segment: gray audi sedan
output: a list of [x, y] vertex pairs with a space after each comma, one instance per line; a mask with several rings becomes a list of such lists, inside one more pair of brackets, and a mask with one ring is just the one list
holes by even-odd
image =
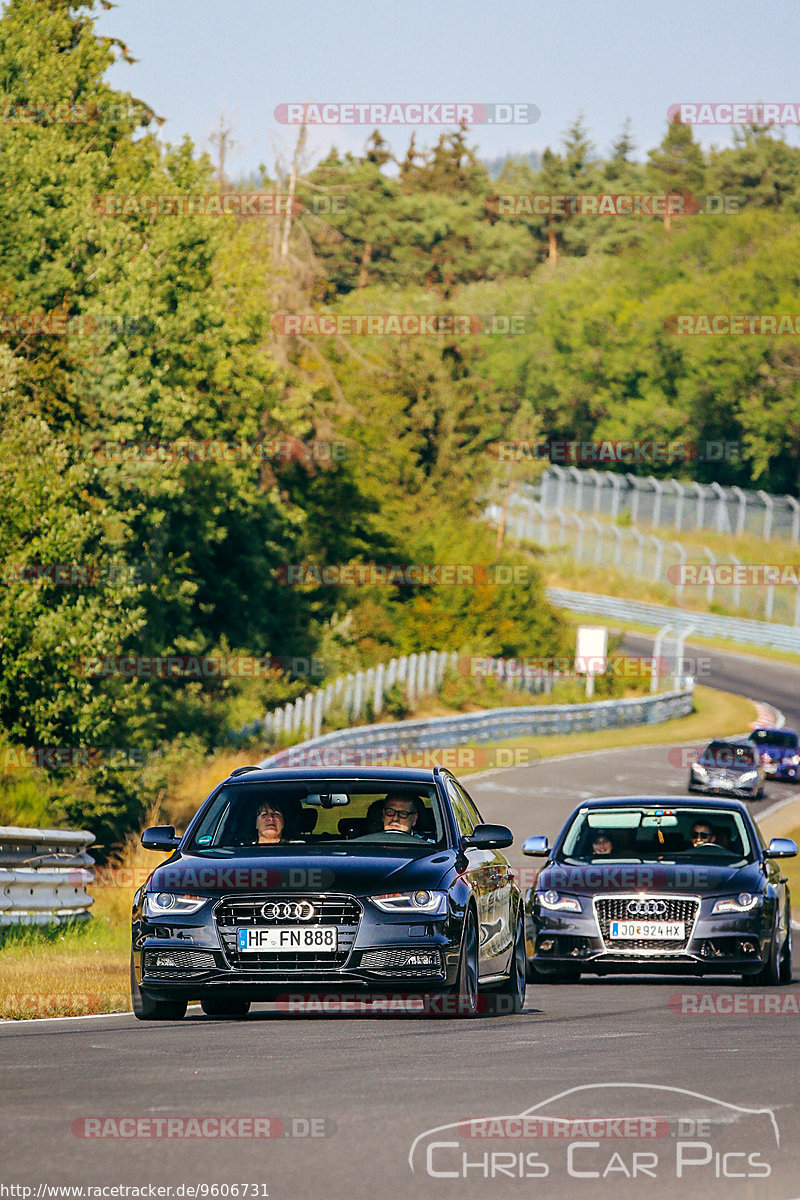
[[529, 837], [523, 844], [523, 854], [547, 859], [526, 897], [526, 952], [529, 982], [574, 982], [584, 973], [736, 974], [751, 984], [778, 985], [792, 978], [791, 908], [789, 890], [778, 860], [798, 854], [794, 841], [774, 837], [768, 845], [741, 801], [668, 797], [617, 797], [587, 800], [574, 809], [551, 848], [546, 837]]

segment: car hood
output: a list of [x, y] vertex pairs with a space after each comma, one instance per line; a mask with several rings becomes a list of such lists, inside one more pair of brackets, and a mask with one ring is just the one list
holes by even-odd
[[357, 853], [297, 853], [278, 851], [267, 854], [238, 853], [234, 856], [176, 854], [154, 870], [147, 883], [147, 891], [175, 891], [206, 895], [259, 892], [344, 892], [355, 895], [367, 895], [381, 890], [394, 891], [438, 886], [453, 866], [456, 856], [453, 850], [433, 850], [420, 856], [413, 846], [405, 851], [399, 847], [390, 850], [371, 846]]
[[747, 764], [731, 762], [710, 764], [699, 761], [692, 765], [700, 766], [710, 774], [723, 772], [737, 774], [743, 774], [757, 770], [758, 764]]
[[765, 876], [760, 863], [751, 863], [739, 868], [699, 860], [692, 862], [678, 860], [674, 863], [657, 862], [600, 864], [555, 863], [545, 867], [537, 878], [536, 891], [553, 890], [586, 895], [601, 893], [648, 893], [691, 895], [727, 894], [740, 891], [756, 892], [761, 890]]

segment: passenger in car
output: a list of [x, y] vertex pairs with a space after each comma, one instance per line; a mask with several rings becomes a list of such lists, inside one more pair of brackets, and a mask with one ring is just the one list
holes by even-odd
[[611, 854], [614, 849], [614, 845], [610, 836], [605, 831], [598, 831], [594, 838], [592, 845], [592, 854], [600, 856]]
[[264, 801], [258, 807], [255, 820], [257, 844], [278, 844], [284, 841], [284, 832], [286, 825], [286, 816], [279, 801]]

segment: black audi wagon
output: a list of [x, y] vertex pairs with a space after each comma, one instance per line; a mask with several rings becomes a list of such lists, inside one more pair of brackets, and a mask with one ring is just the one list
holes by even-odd
[[181, 837], [170, 826], [147, 829], [141, 839], [145, 847], [170, 853], [135, 894], [132, 918], [131, 985], [134, 1013], [141, 1020], [182, 1018], [190, 1000], [198, 1000], [208, 1015], [244, 1015], [254, 1001], [275, 1001], [288, 995], [390, 993], [434, 998], [431, 1010], [460, 1015], [521, 1011], [525, 992], [524, 916], [521, 893], [502, 850], [513, 842], [507, 827], [484, 823], [467, 790], [447, 769], [426, 769], [237, 769], [209, 795]]

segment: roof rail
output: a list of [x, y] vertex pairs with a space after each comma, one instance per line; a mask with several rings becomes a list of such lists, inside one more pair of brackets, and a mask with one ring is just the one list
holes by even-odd
[[263, 768], [253, 765], [246, 765], [237, 768], [230, 772], [229, 778], [238, 776], [251, 771], [259, 771]]

